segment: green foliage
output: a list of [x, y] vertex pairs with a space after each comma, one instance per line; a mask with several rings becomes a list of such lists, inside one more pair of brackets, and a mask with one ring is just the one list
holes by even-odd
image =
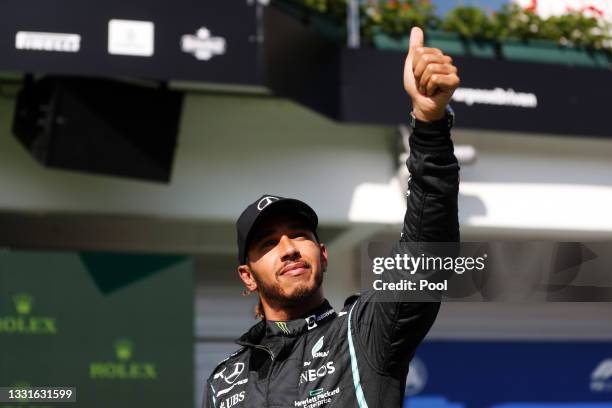
[[554, 17], [547, 19], [543, 27], [543, 38], [554, 40], [562, 45], [612, 50], [612, 38], [610, 35], [610, 26], [600, 24], [596, 19], [587, 17], [577, 12]]
[[495, 38], [496, 33], [494, 24], [484, 11], [476, 7], [461, 6], [453, 9], [448, 13], [442, 24], [442, 28], [446, 31], [455, 32], [466, 38], [487, 39]]
[[492, 39], [503, 40], [509, 38], [524, 40], [542, 38], [542, 26], [544, 21], [537, 15], [531, 11], [523, 9], [516, 4], [504, 5], [500, 12], [493, 14], [490, 18], [494, 34]]
[[394, 36], [407, 34], [413, 26], [418, 26], [424, 29], [434, 29], [438, 28], [440, 24], [440, 20], [435, 14], [435, 9], [429, 0], [393, 0], [385, 1], [371, 0], [362, 5], [362, 25], [365, 37], [369, 37], [376, 32], [383, 32]]
[[492, 16], [491, 20], [495, 27], [496, 35], [492, 38], [502, 40], [508, 38], [525, 40], [532, 39], [540, 39], [554, 41], [560, 45], [598, 49], [605, 49], [612, 50], [612, 37], [610, 37], [610, 27], [605, 23], [576, 11], [559, 16], [552, 16], [546, 19], [541, 18], [530, 11], [524, 10], [515, 4], [504, 6], [500, 12]]

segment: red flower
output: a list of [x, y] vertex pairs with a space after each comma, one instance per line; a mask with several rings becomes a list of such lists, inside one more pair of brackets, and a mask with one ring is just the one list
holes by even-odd
[[535, 13], [535, 12], [537, 8], [537, 0], [531, 0], [531, 4], [526, 7], [525, 6], [525, 10], [531, 12]]
[[593, 6], [585, 6], [587, 7], [583, 7], [582, 11], [588, 10], [593, 12], [601, 16], [605, 15], [603, 14], [605, 13], [601, 10]]

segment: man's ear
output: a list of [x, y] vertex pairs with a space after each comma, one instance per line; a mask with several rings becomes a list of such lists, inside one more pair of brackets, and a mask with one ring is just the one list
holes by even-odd
[[240, 278], [243, 282], [248, 290], [252, 292], [257, 290], [257, 283], [253, 276], [253, 273], [251, 269], [248, 264], [238, 265], [237, 270]]
[[323, 271], [324, 273], [327, 269], [328, 263], [328, 253], [325, 244], [321, 243], [319, 243], [320, 249], [320, 259]]

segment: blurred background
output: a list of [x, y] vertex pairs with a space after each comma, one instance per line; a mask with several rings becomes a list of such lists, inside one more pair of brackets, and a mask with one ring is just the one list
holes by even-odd
[[[4, 0], [0, 10], [0, 386], [76, 385], [79, 407], [200, 407], [205, 380], [217, 364], [238, 347], [233, 341], [254, 323], [255, 294], [245, 298], [236, 271], [235, 220], [246, 205], [265, 193], [299, 198], [309, 203], [320, 216], [320, 236], [329, 248], [330, 262], [324, 294], [338, 310], [347, 296], [359, 290], [359, 250], [363, 240], [397, 239], [405, 208], [410, 101], [402, 87], [401, 74], [411, 26], [423, 26], [427, 44], [452, 55], [462, 80], [451, 104], [457, 116], [453, 136], [462, 170], [459, 205], [462, 240], [609, 241], [612, 237], [612, 132], [610, 124], [612, 4], [605, 0], [435, 1], [229, 0], [109, 0], [101, 3], [66, 0]], [[407, 407], [612, 407], [612, 305], [608, 303], [453, 303], [444, 303], [439, 318], [412, 363], [407, 385]]]

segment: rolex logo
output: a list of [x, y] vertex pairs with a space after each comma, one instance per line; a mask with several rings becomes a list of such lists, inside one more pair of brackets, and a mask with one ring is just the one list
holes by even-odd
[[126, 339], [119, 339], [114, 343], [115, 351], [118, 360], [123, 361], [129, 360], [131, 358], [133, 349], [133, 344], [130, 340]]
[[0, 315], [0, 335], [53, 335], [57, 334], [57, 323], [55, 318], [51, 316], [32, 315], [34, 299], [30, 294], [23, 292], [15, 294], [12, 298], [16, 314]]
[[116, 361], [103, 360], [99, 361], [91, 362], [89, 366], [89, 374], [91, 379], [100, 380], [154, 380], [158, 378], [157, 367], [154, 362], [146, 361], [133, 361], [134, 349], [134, 344], [130, 339], [124, 338], [119, 338], [113, 344]]
[[16, 294], [13, 298], [16, 310], [19, 315], [26, 315], [31, 313], [33, 301], [33, 297], [26, 293], [19, 293], [21, 294]]

